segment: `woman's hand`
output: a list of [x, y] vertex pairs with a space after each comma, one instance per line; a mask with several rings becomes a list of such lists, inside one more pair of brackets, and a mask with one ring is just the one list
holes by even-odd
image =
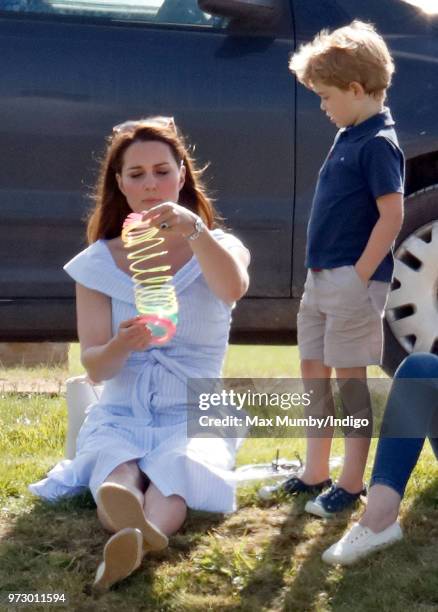
[[152, 333], [136, 317], [122, 322], [116, 334], [112, 336], [111, 317], [111, 301], [109, 296], [76, 283], [76, 299], [78, 322], [78, 331], [81, 349], [81, 361], [91, 379], [95, 382], [100, 382], [114, 377], [119, 373], [132, 351], [141, 351], [146, 349], [151, 342]]
[[166, 202], [153, 207], [142, 213], [142, 221], [147, 222], [152, 226], [157, 228], [166, 233], [182, 235], [185, 239], [194, 232], [197, 215], [183, 206], [172, 202]]
[[152, 333], [146, 325], [140, 321], [140, 317], [138, 315], [137, 317], [120, 322], [119, 328], [114, 340], [119, 346], [127, 351], [143, 351], [148, 348], [151, 343], [152, 337]]
[[[232, 304], [243, 296], [247, 291], [249, 280], [247, 269], [250, 258], [247, 249], [238, 247], [228, 250], [219, 243], [211, 232], [206, 229], [199, 233], [195, 240], [189, 241], [190, 247], [197, 259], [209, 288], [221, 299], [228, 304]], [[161, 230], [164, 235], [168, 233], [188, 238], [195, 230], [195, 222], [199, 217], [194, 213], [181, 205], [171, 202], [164, 202], [142, 213], [142, 221]]]

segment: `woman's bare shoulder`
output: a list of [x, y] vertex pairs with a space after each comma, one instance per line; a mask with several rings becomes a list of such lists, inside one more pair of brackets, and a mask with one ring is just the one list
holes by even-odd
[[123, 243], [120, 235], [118, 237], [111, 239], [105, 240], [105, 243], [112, 253], [121, 252], [123, 251]]

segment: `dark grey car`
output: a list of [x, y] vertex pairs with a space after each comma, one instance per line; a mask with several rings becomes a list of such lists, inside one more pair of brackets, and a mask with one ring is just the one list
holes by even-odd
[[318, 98], [297, 84], [286, 68], [289, 53], [324, 27], [335, 28], [357, 18], [373, 22], [384, 36], [394, 56], [397, 70], [389, 99], [407, 161], [406, 221], [396, 247], [397, 263], [386, 316], [386, 368], [392, 369], [408, 351], [438, 351], [438, 114], [436, 110], [438, 83], [438, 21], [401, 0], [244, 0], [36, 0], [0, 0], [0, 131], [1, 145], [0, 182], [0, 340], [66, 340], [75, 339], [74, 288], [61, 266], [85, 245], [83, 223], [104, 137], [118, 121], [156, 113], [172, 115], [194, 144], [200, 162], [212, 162], [207, 174], [209, 186], [227, 223], [242, 238], [252, 251], [251, 288], [235, 312], [233, 334], [234, 339], [288, 341], [294, 339], [297, 310], [305, 275], [303, 263], [307, 221], [317, 172], [334, 136], [334, 128], [320, 111]]

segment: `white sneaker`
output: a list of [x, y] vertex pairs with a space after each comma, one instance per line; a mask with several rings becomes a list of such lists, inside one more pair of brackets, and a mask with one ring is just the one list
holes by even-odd
[[354, 524], [349, 531], [345, 533], [343, 537], [324, 552], [322, 556], [322, 560], [327, 563], [332, 564], [349, 565], [354, 563], [360, 559], [365, 557], [377, 550], [390, 545], [403, 538], [403, 534], [399, 523], [396, 521], [386, 529], [378, 533], [373, 532], [372, 530], [357, 523]]

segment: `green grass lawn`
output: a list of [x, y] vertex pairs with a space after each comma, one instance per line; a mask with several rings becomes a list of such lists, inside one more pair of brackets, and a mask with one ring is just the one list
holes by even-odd
[[[172, 538], [170, 547], [162, 553], [146, 558], [137, 573], [101, 597], [89, 590], [107, 537], [96, 518], [94, 502], [89, 494], [72, 500], [49, 504], [35, 499], [27, 490], [27, 484], [40, 478], [63, 456], [66, 416], [66, 406], [62, 395], [4, 393], [0, 398], [1, 429], [0, 434], [0, 592], [64, 592], [69, 600], [68, 610], [187, 611], [229, 610], [260, 611], [395, 611], [413, 609], [423, 612], [438, 611], [438, 469], [428, 444], [408, 486], [401, 518], [406, 537], [404, 541], [350, 568], [342, 569], [324, 565], [320, 559], [321, 552], [340, 536], [348, 524], [360, 517], [361, 509], [330, 521], [321, 521], [304, 513], [305, 499], [289, 500], [279, 497], [269, 503], [258, 500], [255, 485], [239, 489], [239, 511], [229, 516], [192, 512], [182, 530]], [[295, 347], [254, 347], [232, 346], [227, 357], [225, 375], [229, 377], [298, 376], [297, 352]], [[304, 457], [304, 440], [249, 439], [243, 445], [238, 456], [238, 464], [272, 460], [278, 447], [281, 456], [293, 458], [296, 453]], [[60, 368], [55, 374], [61, 377], [81, 373], [77, 347], [73, 345], [69, 370]], [[342, 439], [334, 442], [333, 455], [342, 454]], [[375, 448], [374, 441], [368, 465], [368, 479]], [[32, 605], [33, 610], [47, 610], [48, 606]], [[0, 611], [8, 608], [0, 603]]]

